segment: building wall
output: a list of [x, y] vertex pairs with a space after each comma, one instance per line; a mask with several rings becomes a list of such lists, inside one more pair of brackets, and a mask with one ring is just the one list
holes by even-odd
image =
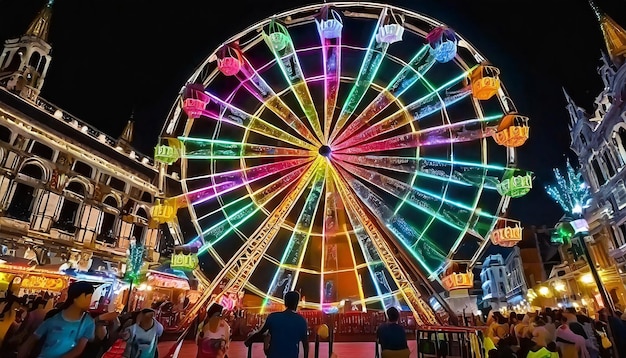
[[[156, 197], [160, 194], [156, 185], [157, 171], [147, 169], [146, 162], [132, 157], [124, 165], [98, 149], [102, 144], [94, 130], [85, 124], [77, 125], [78, 120], [66, 121], [69, 115], [58, 108], [43, 107], [41, 98], [39, 103], [17, 97], [0, 88], [0, 243], [15, 252], [26, 247], [46, 247], [53, 259], [41, 263], [58, 262], [59, 258], [68, 259], [72, 250], [99, 257], [115, 264], [121, 271], [126, 258], [126, 252], [131, 240], [143, 243], [148, 248], [147, 262], [156, 262], [159, 257], [158, 251], [161, 234], [158, 224], [151, 218], [150, 213]], [[66, 130], [74, 126], [75, 136], [60, 135], [60, 128], [43, 124], [44, 119]], [[31, 116], [25, 109], [40, 108], [38, 117]], [[84, 137], [81, 144], [75, 139], [80, 136]], [[91, 147], [84, 145], [92, 139], [93, 143]]]

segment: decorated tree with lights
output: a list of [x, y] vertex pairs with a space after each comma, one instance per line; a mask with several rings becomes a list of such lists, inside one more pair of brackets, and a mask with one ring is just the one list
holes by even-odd
[[138, 245], [135, 240], [132, 240], [130, 246], [128, 254], [126, 274], [125, 276], [126, 280], [132, 284], [137, 283], [139, 278], [141, 269], [144, 261], [143, 257], [145, 249], [143, 245], [140, 244]]
[[567, 159], [566, 169], [566, 173], [562, 174], [558, 168], [553, 169], [556, 181], [556, 185], [547, 185], [545, 188], [549, 196], [553, 198], [562, 208], [566, 215], [572, 219], [582, 217], [583, 209], [588, 206], [591, 198], [589, 188], [583, 179], [582, 174], [574, 169]]
[[125, 278], [130, 284], [124, 312], [128, 311], [131, 299], [133, 284], [138, 283], [142, 266], [143, 266], [144, 258], [143, 259], [145, 248], [142, 244], [137, 244], [136, 240], [132, 239], [130, 243], [129, 249], [127, 253], [128, 255], [127, 262], [127, 266], [125, 274]]

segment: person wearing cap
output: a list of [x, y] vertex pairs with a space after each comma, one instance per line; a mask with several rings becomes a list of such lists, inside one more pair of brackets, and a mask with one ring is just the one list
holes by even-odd
[[295, 291], [289, 291], [284, 296], [284, 302], [286, 309], [281, 312], [274, 312], [269, 315], [260, 329], [248, 337], [245, 341], [245, 345], [249, 347], [252, 343], [259, 340], [267, 330], [269, 331], [270, 341], [269, 347], [267, 353], [267, 358], [297, 358], [299, 353], [299, 344], [302, 343], [303, 347], [303, 357], [308, 358], [309, 352], [308, 333], [307, 322], [301, 315], [297, 313], [297, 309], [300, 299], [300, 294]]
[[57, 313], [45, 320], [40, 325], [21, 347], [18, 353], [18, 358], [24, 358], [31, 357], [32, 350], [39, 343], [40, 351], [36, 357], [41, 358], [73, 358], [81, 356], [88, 342], [94, 338], [95, 326], [94, 320], [86, 313], [89, 308], [94, 288], [90, 283], [79, 281], [71, 284], [68, 288], [66, 300]]
[[230, 342], [231, 331], [228, 323], [222, 317], [223, 306], [213, 303], [209, 308], [205, 319], [202, 326], [199, 330], [197, 341], [198, 347], [197, 358], [223, 358], [227, 356]]
[[154, 310], [147, 308], [140, 311], [136, 323], [126, 329], [121, 336], [127, 343], [123, 357], [128, 358], [153, 358], [158, 357], [157, 347], [159, 338], [163, 333], [163, 326], [154, 317]]

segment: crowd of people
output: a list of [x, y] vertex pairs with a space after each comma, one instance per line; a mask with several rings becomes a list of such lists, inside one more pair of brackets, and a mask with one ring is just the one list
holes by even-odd
[[[0, 301], [0, 311], [4, 314], [0, 319], [6, 319], [8, 313], [13, 313], [11, 326], [6, 333], [0, 347], [0, 356], [10, 358], [75, 358], [79, 357], [98, 358], [159, 358], [158, 343], [164, 329], [156, 318], [154, 309], [148, 308], [120, 314], [116, 312], [93, 312], [89, 310], [94, 288], [93, 284], [78, 281], [71, 284], [64, 295], [57, 300], [45, 295], [18, 299], [10, 294]], [[506, 317], [498, 311], [491, 311], [483, 330], [484, 356], [493, 358], [626, 358], [626, 314], [603, 308], [592, 318], [585, 309], [577, 310], [573, 307], [555, 310], [548, 308], [535, 312], [522, 314], [512, 313]], [[291, 291], [284, 295], [285, 310], [269, 314], [260, 328], [248, 336], [244, 343], [248, 347], [254, 342], [264, 342], [264, 353], [269, 358], [295, 358], [299, 356], [301, 344], [304, 358], [309, 356], [309, 342], [307, 322], [297, 311], [300, 300], [299, 292]], [[214, 302], [199, 321], [196, 334], [197, 358], [227, 358], [232, 337], [231, 328], [222, 306]], [[395, 307], [386, 310], [387, 321], [376, 328], [376, 339], [382, 351], [382, 357], [409, 357], [411, 353], [407, 342], [405, 329], [398, 321], [400, 314]], [[14, 312], [4, 310], [8, 303]]]
[[489, 314], [483, 342], [488, 357], [507, 358], [513, 357], [518, 358], [617, 358], [626, 357], [626, 316], [619, 311], [611, 312], [605, 308], [600, 309], [595, 317], [588, 315], [586, 309], [576, 310], [573, 306], [562, 309], [554, 310], [550, 308], [545, 308], [541, 311], [523, 314], [511, 313], [508, 318], [497, 311]]
[[117, 312], [93, 312], [89, 310], [95, 286], [87, 282], [78, 281], [70, 284], [65, 295], [55, 302], [43, 295], [32, 299], [17, 298], [10, 293], [0, 303], [4, 309], [8, 304], [15, 312], [11, 325], [5, 334], [0, 347], [0, 356], [10, 358], [106, 358], [110, 357], [143, 358], [158, 358], [158, 341], [163, 333], [163, 327], [155, 318], [155, 311], [149, 308], [121, 314]]

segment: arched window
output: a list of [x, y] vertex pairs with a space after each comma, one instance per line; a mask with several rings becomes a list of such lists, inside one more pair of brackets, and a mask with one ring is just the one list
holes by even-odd
[[603, 158], [605, 162], [608, 172], [610, 178], [612, 178], [616, 173], [613, 163], [607, 151], [604, 151], [603, 154]]
[[23, 166], [19, 173], [28, 177], [39, 180], [43, 180], [44, 178], [44, 174], [42, 169], [40, 166], [33, 164], [28, 164], [24, 166]]
[[45, 56], [43, 57], [42, 57], [40, 62], [39, 63], [39, 67], [38, 65], [37, 70], [38, 72], [43, 74], [44, 71], [46, 67], [47, 62], [47, 58]]
[[109, 195], [104, 199], [103, 204], [112, 208], [119, 209], [120, 204], [119, 203], [113, 196]]
[[15, 53], [13, 55], [11, 62], [7, 67], [6, 70], [9, 71], [18, 71], [22, 62], [22, 58], [25, 54], [26, 52], [26, 48], [22, 47]]
[[34, 68], [38, 68], [39, 63], [41, 58], [41, 55], [37, 52], [36, 51], [32, 53], [32, 54], [29, 61], [29, 66], [30, 66]]
[[11, 202], [7, 210], [7, 216], [21, 221], [30, 221], [30, 218], [32, 210], [32, 205], [35, 193], [35, 189], [31, 186], [23, 183], [16, 183], [15, 190], [13, 194]]
[[85, 186], [81, 183], [77, 181], [72, 181], [66, 186], [65, 190], [69, 192], [71, 192], [79, 196], [84, 197], [85, 197]]
[[0, 141], [2, 141], [6, 143], [11, 143], [11, 137], [12, 133], [10, 129], [4, 126], [0, 125]]
[[601, 186], [605, 184], [606, 182], [606, 178], [599, 164], [597, 159], [593, 159], [591, 162], [594, 173], [598, 181], [598, 185]]

